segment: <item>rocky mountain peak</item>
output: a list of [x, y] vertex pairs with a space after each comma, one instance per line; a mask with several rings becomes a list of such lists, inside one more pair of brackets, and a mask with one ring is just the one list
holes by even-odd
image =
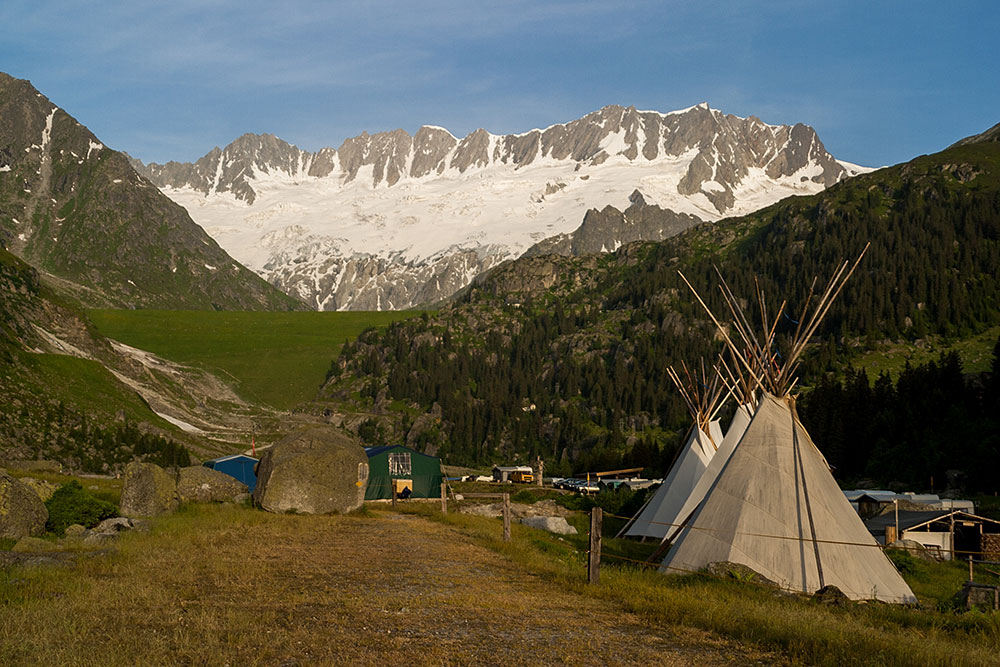
[[813, 129], [805, 125], [768, 125], [757, 118], [728, 115], [704, 103], [667, 113], [611, 104], [571, 121], [515, 134], [493, 134], [481, 127], [460, 139], [444, 128], [424, 124], [412, 135], [402, 129], [362, 134], [311, 154], [269, 135], [247, 135], [191, 164], [150, 165], [143, 171], [177, 202], [187, 207], [216, 239], [271, 282], [322, 309], [405, 308], [445, 298], [491, 266], [528, 252], [588, 253], [610, 251], [629, 241], [662, 239], [696, 223], [749, 212], [792, 194], [812, 194], [850, 174], [826, 151]]
[[[6, 148], [0, 170], [0, 235], [13, 253], [57, 280], [58, 284], [89, 305], [108, 306], [214, 308], [295, 308], [298, 304], [237, 263], [177, 205], [136, 172], [128, 156], [106, 147], [93, 133], [35, 89], [29, 82], [0, 74], [0, 145]], [[198, 165], [184, 167], [194, 172]]]
[[243, 135], [220, 152], [214, 150], [193, 164], [152, 164], [138, 168], [161, 187], [176, 188], [189, 187], [204, 194], [227, 193], [251, 205], [257, 196], [253, 181], [263, 175], [291, 180], [306, 178], [334, 178], [345, 184], [356, 180], [363, 170], [372, 187], [392, 187], [405, 180], [485, 168], [524, 168], [544, 160], [593, 167], [607, 162], [650, 163], [694, 154], [677, 186], [678, 193], [686, 196], [703, 193], [720, 215], [731, 212], [737, 200], [735, 192], [754, 169], [762, 169], [772, 180], [798, 176], [825, 187], [841, 179], [848, 173], [825, 149], [813, 129], [803, 124], [770, 126], [753, 116], [746, 118], [727, 115], [704, 103], [671, 113], [638, 110], [633, 106], [610, 105], [569, 122], [518, 134], [494, 135], [480, 128], [460, 140], [443, 128], [424, 125], [412, 136], [402, 129], [347, 138], [338, 149], [325, 148], [317, 153], [307, 153], [271, 135]]

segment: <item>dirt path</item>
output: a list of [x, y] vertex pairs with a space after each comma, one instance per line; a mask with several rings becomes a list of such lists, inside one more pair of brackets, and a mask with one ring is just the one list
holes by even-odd
[[[702, 632], [650, 626], [636, 616], [562, 589], [518, 567], [492, 551], [472, 543], [456, 529], [411, 515], [380, 514], [374, 517], [332, 517], [271, 516], [244, 526], [204, 526], [204, 535], [152, 536], [141, 550], [125, 548], [121, 556], [88, 572], [93, 602], [76, 596], [37, 612], [72, 614], [72, 644], [58, 636], [40, 636], [19, 653], [61, 663], [116, 664], [167, 662], [171, 664], [388, 665], [654, 664], [658, 665], [745, 664], [766, 661], [767, 657]], [[41, 658], [38, 650], [60, 644], [68, 650]], [[21, 631], [7, 622], [5, 641]]]

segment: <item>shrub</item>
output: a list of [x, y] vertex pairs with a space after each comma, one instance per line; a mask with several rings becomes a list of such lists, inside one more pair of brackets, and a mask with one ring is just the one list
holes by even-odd
[[59, 535], [64, 534], [66, 528], [71, 525], [79, 524], [91, 529], [102, 520], [117, 515], [117, 508], [111, 503], [97, 498], [85, 490], [78, 481], [74, 480], [63, 485], [55, 491], [50, 499], [45, 502], [49, 515], [46, 525], [46, 529]]

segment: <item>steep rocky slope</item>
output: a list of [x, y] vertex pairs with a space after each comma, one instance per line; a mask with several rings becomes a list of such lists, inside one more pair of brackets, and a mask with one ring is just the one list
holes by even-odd
[[767, 125], [758, 119], [729, 116], [704, 104], [668, 114], [611, 105], [571, 122], [514, 135], [494, 135], [481, 128], [461, 139], [438, 127], [423, 126], [412, 136], [402, 130], [350, 138], [337, 147], [308, 153], [269, 135], [246, 135], [192, 163], [134, 165], [182, 206], [229, 252], [275, 284], [320, 309], [404, 308], [448, 297], [483, 271], [551, 237], [574, 234], [589, 210], [625, 209], [637, 188], [646, 203], [663, 208], [664, 223], [652, 223], [652, 209], [614, 222], [592, 214], [582, 230], [560, 251], [601, 251], [638, 239], [657, 240], [697, 221], [747, 213], [792, 194], [811, 194], [864, 169], [834, 160], [812, 129], [804, 125]]
[[236, 262], [180, 208], [132, 168], [126, 156], [105, 146], [87, 129], [25, 81], [0, 73], [0, 240], [11, 251], [54, 278], [52, 282], [88, 304], [130, 307], [246, 309], [285, 309], [302, 307]]

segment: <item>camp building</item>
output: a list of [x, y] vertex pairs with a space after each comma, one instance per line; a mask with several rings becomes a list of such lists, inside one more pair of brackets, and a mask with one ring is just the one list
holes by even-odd
[[258, 459], [240, 454], [221, 457], [203, 462], [203, 466], [213, 469], [228, 475], [247, 485], [250, 493], [254, 491], [257, 479], [255, 469]]
[[390, 499], [394, 487], [398, 497], [406, 487], [410, 490], [410, 497], [421, 498], [439, 497], [442, 479], [440, 458], [423, 454], [402, 445], [392, 445], [366, 448], [369, 464], [369, 476], [364, 500]]
[[950, 560], [954, 557], [963, 560], [969, 556], [994, 560], [1000, 559], [1000, 522], [960, 510], [934, 510], [924, 511], [902, 510], [895, 512], [890, 510], [868, 519], [864, 524], [876, 540], [883, 544], [896, 538], [916, 541], [936, 554], [941, 560]]

